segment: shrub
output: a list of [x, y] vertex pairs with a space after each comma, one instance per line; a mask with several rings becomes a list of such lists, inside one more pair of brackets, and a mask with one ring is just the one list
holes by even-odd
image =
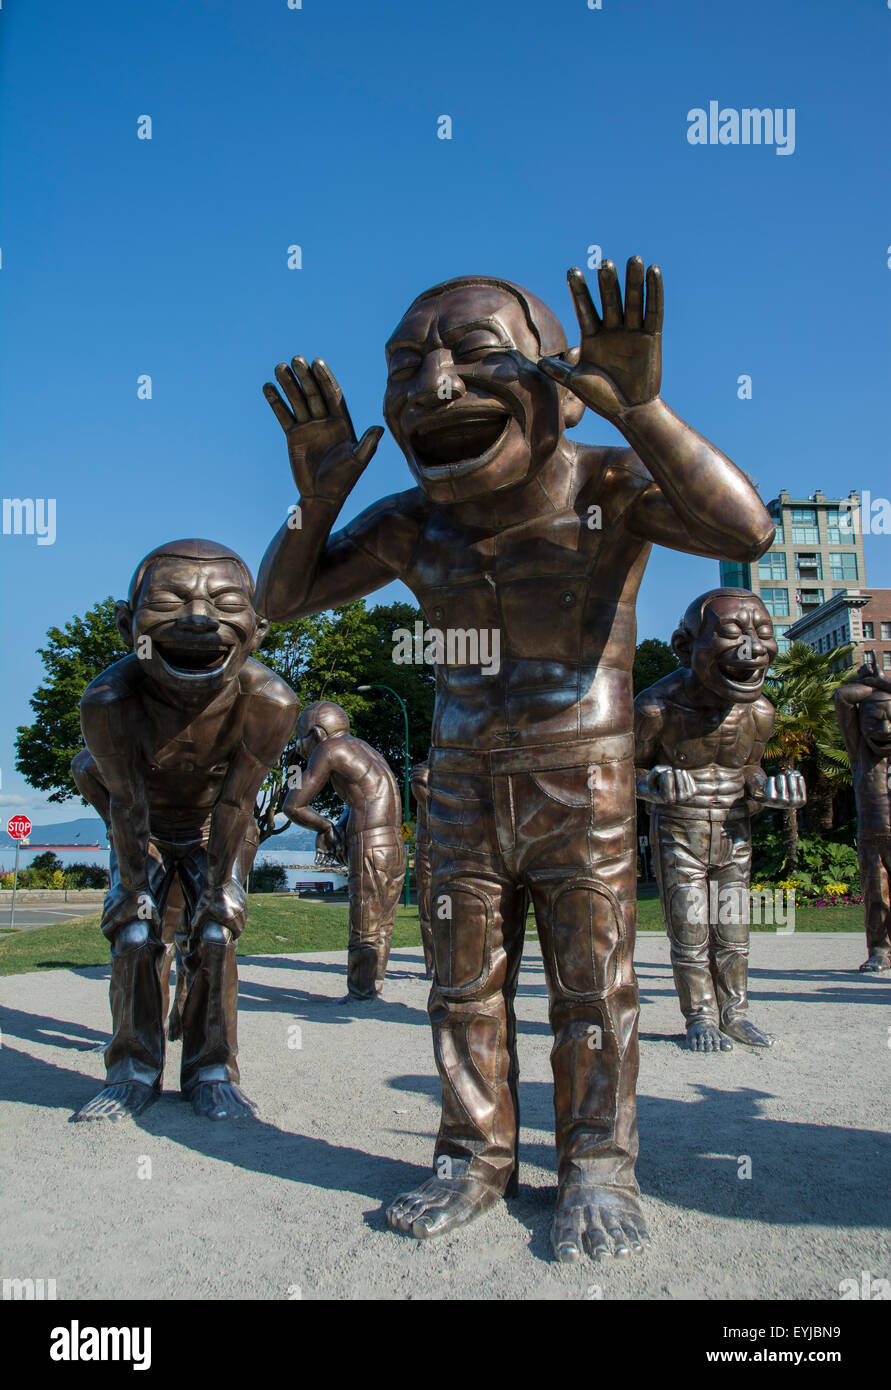
[[251, 891], [257, 893], [269, 893], [287, 890], [287, 873], [285, 867], [278, 864], [263, 862], [253, 869], [251, 877]]

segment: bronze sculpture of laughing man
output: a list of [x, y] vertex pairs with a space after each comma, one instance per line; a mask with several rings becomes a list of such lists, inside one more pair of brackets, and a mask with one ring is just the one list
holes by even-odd
[[[288, 518], [266, 552], [258, 582], [258, 608], [273, 620], [288, 620], [353, 600], [398, 577], [413, 591], [430, 626], [500, 634], [499, 670], [447, 661], [438, 665], [428, 795], [435, 966], [429, 1008], [443, 1101], [432, 1176], [390, 1204], [389, 1225], [419, 1238], [442, 1234], [517, 1191], [518, 1073], [514, 1003], [527, 907], [534, 906], [549, 991], [559, 1181], [551, 1244], [559, 1261], [641, 1249], [647, 1237], [635, 1172], [638, 990], [632, 960], [636, 921], [635, 799], [632, 682], [636, 595], [653, 542], [699, 555], [751, 561], [769, 547], [774, 527], [753, 486], [728, 458], [674, 414], [661, 398], [662, 280], [636, 256], [628, 262], [624, 296], [612, 262], [599, 268], [600, 314], [580, 270], [568, 275], [582, 338], [572, 351], [556, 315], [532, 294], [502, 279], [471, 275], [436, 285], [413, 301], [390, 338], [384, 415], [418, 485], [374, 504], [338, 533], [329, 534], [349, 491], [373, 455], [382, 430], [372, 427], [357, 441], [338, 385], [324, 362], [295, 357], [263, 391], [285, 432], [301, 505], [299, 529]], [[580, 422], [586, 406], [618, 427], [629, 447], [597, 447], [570, 441], [564, 431]]]

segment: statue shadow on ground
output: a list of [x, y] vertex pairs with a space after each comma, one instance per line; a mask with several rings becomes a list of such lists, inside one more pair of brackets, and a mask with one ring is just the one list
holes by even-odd
[[[768, 1092], [748, 1087], [726, 1089], [695, 1082], [696, 1099], [686, 1101], [638, 1094], [641, 1153], [636, 1169], [644, 1198], [654, 1197], [679, 1210], [691, 1210], [718, 1217], [763, 1222], [766, 1226], [805, 1225], [888, 1228], [889, 1212], [886, 1185], [875, 1177], [891, 1168], [891, 1134], [880, 1131], [789, 1121], [762, 1114], [762, 1103], [775, 1098]], [[525, 1202], [531, 1212], [554, 1205], [555, 1188], [533, 1190], [523, 1187], [523, 1164], [531, 1162], [556, 1174], [551, 1084], [520, 1081], [520, 1112], [523, 1129], [541, 1130], [548, 1138], [520, 1145], [520, 1196], [509, 1204], [513, 1213], [522, 1221]], [[389, 1084], [398, 1091], [429, 1096], [438, 1103], [439, 1079], [409, 1074], [392, 1078]], [[751, 1158], [752, 1179], [739, 1178], [741, 1157]]]
[[[751, 1088], [723, 1089], [697, 1082], [693, 1101], [639, 1095], [642, 1154], [638, 1168], [643, 1193], [680, 1210], [693, 1210], [717, 1217], [763, 1222], [766, 1226], [809, 1225], [884, 1227], [889, 1219], [885, 1184], [875, 1177], [891, 1168], [891, 1135], [878, 1131], [789, 1121], [762, 1115], [762, 1102], [772, 1098], [768, 1092]], [[221, 1126], [198, 1118], [176, 1092], [167, 1091], [145, 1114], [118, 1127], [123, 1137], [133, 1124], [146, 1133], [245, 1170], [325, 1190], [352, 1192], [375, 1204], [364, 1216], [370, 1229], [385, 1229], [384, 1205], [428, 1176], [430, 1169], [315, 1136], [284, 1130], [261, 1119]], [[520, 1103], [524, 1129], [540, 1132], [542, 1139], [520, 1144], [521, 1193], [509, 1206], [515, 1217], [533, 1230], [532, 1253], [548, 1260], [546, 1214], [553, 1205], [554, 1189], [523, 1187], [523, 1164], [531, 1162], [555, 1175], [551, 1082], [520, 1082]], [[0, 1096], [14, 1103], [54, 1108], [69, 1117], [96, 1092], [97, 1079], [5, 1045], [0, 1073]], [[95, 1049], [99, 1035], [95, 1029], [13, 1009], [0, 1010], [4, 1036], [82, 1051]], [[438, 1077], [402, 1074], [386, 1081], [393, 1090], [430, 1098], [429, 1133], [431, 1153], [439, 1094]], [[738, 1177], [741, 1156], [752, 1158], [752, 1180]], [[376, 1142], [386, 1145], [386, 1132]]]

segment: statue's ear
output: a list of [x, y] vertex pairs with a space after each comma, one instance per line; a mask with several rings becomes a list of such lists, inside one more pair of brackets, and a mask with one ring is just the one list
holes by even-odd
[[318, 743], [327, 740], [328, 734], [324, 727], [316, 725], [312, 727], [312, 731], [316, 737]]
[[126, 646], [133, 648], [133, 615], [129, 603], [123, 599], [116, 602], [114, 615], [118, 630]]
[[[562, 388], [562, 407], [564, 423], [564, 428], [569, 429], [579, 424], [583, 418], [586, 406], [570, 389]], [[559, 359], [571, 367], [575, 367], [579, 363], [581, 348], [573, 347], [558, 355]]]
[[258, 649], [267, 634], [269, 627], [269, 622], [268, 618], [256, 615], [256, 628], [254, 638], [251, 644], [251, 650], [254, 651]]
[[669, 645], [683, 667], [690, 667], [692, 654], [692, 641], [690, 635], [685, 628], [679, 627], [673, 632]]

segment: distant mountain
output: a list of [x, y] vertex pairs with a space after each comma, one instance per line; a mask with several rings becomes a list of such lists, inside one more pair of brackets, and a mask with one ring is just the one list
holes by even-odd
[[[29, 848], [53, 844], [80, 845], [99, 844], [101, 849], [107, 845], [107, 836], [104, 823], [97, 817], [82, 817], [74, 820], [33, 827], [29, 840]], [[269, 838], [261, 848], [267, 850], [288, 850], [313, 851], [315, 847], [315, 832], [301, 827], [293, 827], [287, 831]], [[2, 822], [0, 833], [0, 849], [15, 848], [15, 842], [7, 833], [5, 827], [8, 816]]]
[[[34, 825], [29, 840], [29, 847], [48, 844], [98, 844], [103, 848], [108, 842], [104, 823], [97, 817], [82, 817], [74, 820], [44, 825]], [[0, 848], [14, 848], [16, 842], [5, 832], [8, 815], [3, 819], [0, 834]]]

